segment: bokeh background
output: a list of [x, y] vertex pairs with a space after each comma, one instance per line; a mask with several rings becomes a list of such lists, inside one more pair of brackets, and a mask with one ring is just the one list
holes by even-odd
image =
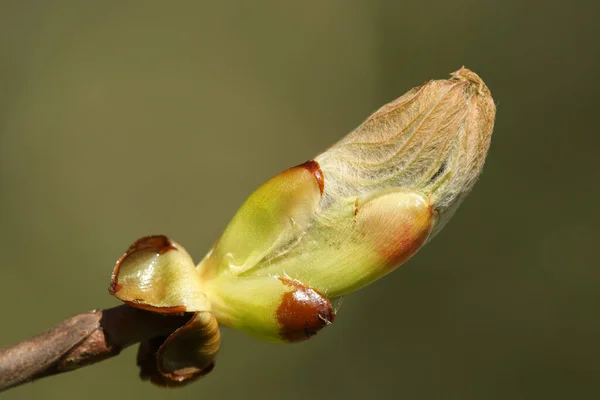
[[114, 260], [138, 237], [163, 232], [183, 244], [199, 260], [249, 193], [271, 175], [309, 159], [356, 126], [375, 109], [427, 79], [443, 78], [464, 64], [480, 74], [491, 89], [498, 106], [496, 127], [483, 177], [444, 231], [411, 261], [387, 277], [344, 299], [335, 324], [308, 342], [292, 345], [267, 344], [226, 329], [216, 370], [200, 382], [179, 390], [161, 390], [138, 380], [133, 347], [116, 358], [85, 369], [25, 385], [2, 394], [2, 399], [351, 399], [374, 398], [431, 399], [600, 399], [600, 272], [598, 268], [599, 182], [598, 81], [600, 67], [598, 1], [456, 1], [314, 0], [300, 2], [262, 1], [0, 1], [0, 10], [0, 346], [8, 345], [44, 330], [75, 313], [119, 304], [106, 292]]

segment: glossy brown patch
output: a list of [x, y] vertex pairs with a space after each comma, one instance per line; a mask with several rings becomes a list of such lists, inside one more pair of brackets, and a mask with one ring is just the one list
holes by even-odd
[[279, 334], [285, 341], [294, 342], [304, 340], [315, 334], [324, 327], [332, 323], [335, 319], [335, 315], [332, 307], [328, 300], [315, 290], [295, 280], [284, 278], [279, 278], [284, 284], [293, 288], [292, 290], [284, 294], [280, 305], [277, 310], [277, 319], [281, 327]]
[[318, 183], [321, 195], [323, 194], [324, 188], [324, 177], [322, 171], [318, 162], [312, 160], [304, 163], [298, 166], [299, 167], [307, 169], [310, 173], [314, 175]]
[[113, 295], [117, 293], [120, 290], [121, 286], [117, 281], [120, 267], [124, 260], [135, 252], [148, 249], [155, 249], [158, 255], [162, 255], [171, 250], [177, 250], [176, 246], [172, 240], [166, 236], [162, 235], [155, 235], [143, 237], [134, 242], [127, 250], [117, 261], [112, 274], [109, 289], [109, 293]]

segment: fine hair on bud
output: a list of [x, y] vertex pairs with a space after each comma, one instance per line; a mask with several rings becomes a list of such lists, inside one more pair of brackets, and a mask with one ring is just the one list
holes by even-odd
[[401, 188], [421, 193], [429, 198], [438, 216], [431, 238], [450, 217], [466, 194], [470, 191], [481, 172], [489, 146], [495, 118], [495, 105], [488, 88], [477, 74], [463, 67], [446, 80], [433, 80], [413, 89], [394, 101], [383, 106], [351, 133], [316, 158], [322, 169], [326, 178], [325, 192], [321, 207], [326, 207], [341, 198], [387, 188]]

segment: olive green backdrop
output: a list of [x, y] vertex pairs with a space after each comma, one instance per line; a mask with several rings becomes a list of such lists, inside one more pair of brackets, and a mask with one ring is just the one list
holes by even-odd
[[598, 268], [599, 177], [598, 74], [600, 67], [598, 7], [584, 1], [342, 1], [1, 1], [0, 11], [0, 347], [42, 331], [74, 313], [119, 304], [106, 292], [113, 263], [132, 241], [147, 234], [166, 233], [184, 245], [199, 260], [249, 193], [272, 175], [312, 157], [364, 120], [375, 109], [429, 78], [444, 78], [463, 64], [480, 74], [492, 90], [499, 112], [484, 175], [449, 225], [414, 258], [388, 277], [346, 298], [334, 325], [306, 343], [287, 345], [266, 344], [226, 329], [216, 369], [204, 379], [181, 390], [159, 389], [138, 380], [133, 347], [114, 360], [14, 389], [1, 395], [3, 399], [355, 399], [370, 398], [429, 399], [600, 399], [600, 272]]

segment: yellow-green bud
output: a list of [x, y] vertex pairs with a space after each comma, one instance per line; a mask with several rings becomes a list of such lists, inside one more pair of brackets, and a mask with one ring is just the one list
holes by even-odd
[[[270, 341], [287, 342], [306, 339], [334, 321], [335, 315], [329, 300], [354, 291], [389, 273], [416, 253], [448, 220], [480, 175], [489, 146], [495, 115], [495, 105], [488, 89], [478, 75], [463, 67], [449, 79], [429, 81], [379, 109], [350, 134], [310, 161], [282, 172], [257, 189], [243, 204], [213, 248], [196, 267], [183, 247], [163, 236], [148, 237], [136, 242], [116, 264], [110, 289], [111, 293], [131, 305], [157, 312], [194, 312], [190, 322], [163, 341], [143, 344], [139, 363], [155, 383], [166, 385], [178, 384], [203, 375], [211, 369], [220, 341], [217, 322]], [[150, 367], [154, 356], [157, 368]]]

